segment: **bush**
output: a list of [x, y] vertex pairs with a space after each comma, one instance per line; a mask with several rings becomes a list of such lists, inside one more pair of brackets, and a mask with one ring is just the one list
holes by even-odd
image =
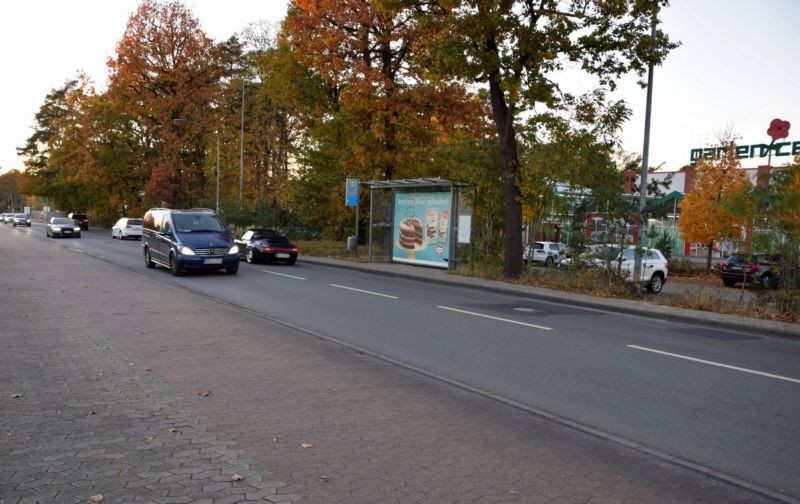
[[669, 268], [669, 274], [679, 276], [700, 276], [705, 275], [705, 265], [703, 264], [696, 263], [688, 259], [678, 259], [674, 261], [670, 261]]

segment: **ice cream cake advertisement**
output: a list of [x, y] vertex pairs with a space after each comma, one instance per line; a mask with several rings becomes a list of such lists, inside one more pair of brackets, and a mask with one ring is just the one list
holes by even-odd
[[393, 249], [393, 261], [404, 262], [447, 268], [449, 253], [451, 196], [451, 192], [417, 192], [415, 193], [395, 193], [394, 206]]

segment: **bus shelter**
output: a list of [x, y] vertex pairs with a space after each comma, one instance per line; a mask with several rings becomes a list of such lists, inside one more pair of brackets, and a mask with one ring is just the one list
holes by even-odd
[[370, 213], [368, 239], [369, 262], [393, 262], [442, 268], [455, 269], [458, 263], [465, 260], [467, 251], [472, 241], [473, 199], [466, 183], [439, 178], [408, 179], [362, 182], [370, 191]]

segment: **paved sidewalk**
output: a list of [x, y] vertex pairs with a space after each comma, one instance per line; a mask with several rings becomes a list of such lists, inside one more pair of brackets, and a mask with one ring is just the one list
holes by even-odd
[[[411, 278], [422, 281], [442, 283], [478, 289], [485, 289], [513, 295], [519, 295], [624, 313], [634, 313], [661, 319], [681, 321], [745, 331], [755, 331], [759, 333], [791, 338], [800, 338], [800, 325], [777, 321], [759, 319], [673, 307], [642, 301], [598, 297], [531, 286], [491, 280], [449, 273], [446, 269], [407, 265], [398, 263], [361, 263], [330, 258], [302, 256], [300, 261], [327, 266], [352, 269], [380, 275]], [[692, 288], [691, 284], [682, 284], [683, 288]], [[679, 287], [673, 293], [683, 293]], [[672, 284], [668, 281], [665, 286]]]
[[55, 243], [0, 233], [0, 277], [3, 286], [0, 321], [0, 504], [28, 502], [82, 503], [102, 494], [104, 503], [151, 502], [273, 502], [297, 500], [312, 503], [390, 504], [397, 503], [741, 503], [770, 502], [761, 496], [615, 443], [611, 443], [362, 354], [67, 250]]

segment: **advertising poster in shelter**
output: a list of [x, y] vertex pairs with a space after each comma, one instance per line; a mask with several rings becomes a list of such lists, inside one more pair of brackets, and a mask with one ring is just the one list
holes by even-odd
[[450, 246], [451, 192], [421, 192], [407, 193], [399, 192], [394, 194], [393, 261], [447, 268]]

